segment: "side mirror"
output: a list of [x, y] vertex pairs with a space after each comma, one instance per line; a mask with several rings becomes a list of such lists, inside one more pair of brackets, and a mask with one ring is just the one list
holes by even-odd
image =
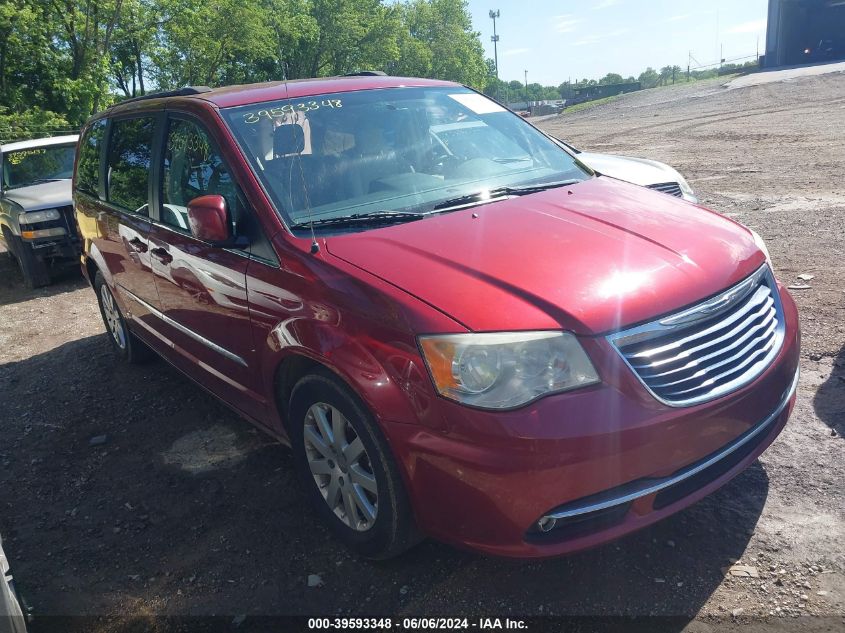
[[199, 239], [215, 244], [228, 243], [232, 238], [226, 199], [220, 195], [205, 195], [193, 199], [188, 204], [187, 210], [190, 229], [193, 236]]

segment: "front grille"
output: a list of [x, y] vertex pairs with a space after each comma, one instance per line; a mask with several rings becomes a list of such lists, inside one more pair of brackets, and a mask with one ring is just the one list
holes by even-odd
[[62, 217], [62, 222], [67, 230], [67, 234], [72, 238], [77, 237], [77, 231], [75, 215], [73, 206], [64, 206], [58, 208], [59, 211]]
[[756, 379], [772, 361], [780, 349], [784, 338], [783, 310], [772, 273], [767, 265], [741, 283], [709, 300], [674, 315], [608, 337], [644, 385], [658, 400], [671, 406], [689, 406], [714, 399], [736, 390]]
[[666, 183], [660, 183], [648, 185], [648, 188], [670, 195], [677, 197], [684, 197], [679, 183], [675, 182], [668, 182]]

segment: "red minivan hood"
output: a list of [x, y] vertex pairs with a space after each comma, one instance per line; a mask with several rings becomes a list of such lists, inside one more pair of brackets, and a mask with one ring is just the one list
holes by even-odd
[[663, 194], [601, 176], [569, 187], [516, 198], [396, 226], [327, 238], [327, 251], [427, 302], [473, 331], [492, 331], [564, 328], [580, 334], [598, 334], [646, 321], [702, 300], [742, 280], [766, 261], [747, 229], [715, 213]]

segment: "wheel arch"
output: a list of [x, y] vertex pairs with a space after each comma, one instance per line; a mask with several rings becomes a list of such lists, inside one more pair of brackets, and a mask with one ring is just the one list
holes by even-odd
[[112, 288], [113, 282], [111, 274], [98, 248], [92, 243], [89, 247], [83, 251], [82, 271], [88, 280], [92, 288], [94, 287], [95, 279], [97, 272], [101, 274], [108, 285]]
[[[280, 359], [274, 373], [274, 397], [277, 410], [286, 432], [288, 420], [288, 408], [292, 391], [298, 381], [310, 373], [321, 370], [330, 370], [328, 366], [303, 353], [293, 352]], [[337, 375], [333, 370], [332, 374]]]
[[289, 436], [289, 403], [294, 388], [301, 379], [311, 374], [325, 374], [340, 382], [360, 404], [377, 421], [379, 417], [374, 407], [363, 397], [353, 381], [339, 369], [326, 360], [315, 356], [304, 350], [291, 350], [279, 360], [275, 368], [273, 381], [274, 389], [273, 393], [276, 410], [280, 418], [284, 432]]
[[15, 257], [18, 255], [14, 252], [15, 247], [15, 243], [13, 238], [15, 237], [14, 233], [9, 226], [5, 223], [0, 223], [0, 232], [3, 236], [3, 241], [5, 242], [7, 250]]
[[86, 257], [83, 265], [84, 271], [86, 278], [91, 286], [93, 287], [97, 273], [100, 272], [100, 269], [96, 262], [90, 257]]

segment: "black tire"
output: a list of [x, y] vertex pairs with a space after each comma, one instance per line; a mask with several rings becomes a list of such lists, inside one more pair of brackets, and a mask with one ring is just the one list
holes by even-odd
[[[147, 361], [155, 355], [150, 348], [131, 333], [124, 317], [114, 297], [100, 272], [96, 272], [94, 286], [101, 314], [112, 348], [121, 359], [130, 364], [139, 364]], [[115, 331], [115, 326], [119, 324], [122, 331], [122, 335]], [[106, 305], [110, 299], [111, 305]]]
[[[366, 558], [381, 560], [397, 556], [420, 541], [421, 537], [415, 524], [409, 500], [389, 446], [370, 413], [350, 389], [327, 370], [305, 376], [295, 386], [291, 395], [289, 409], [289, 430], [292, 443], [296, 472], [304, 493], [316, 512], [344, 544]], [[341, 412], [363, 444], [370, 469], [375, 478], [378, 490], [376, 516], [370, 527], [364, 531], [355, 530], [342, 520], [329, 505], [311, 471], [305, 441], [306, 420], [312, 405], [326, 404]], [[351, 486], [351, 477], [346, 485]]]
[[46, 264], [36, 256], [30, 244], [26, 243], [19, 237], [14, 235], [10, 235], [4, 228], [4, 232], [7, 243], [10, 247], [10, 251], [17, 262], [25, 283], [28, 288], [33, 289], [44, 286], [49, 285], [51, 280], [49, 274]]

